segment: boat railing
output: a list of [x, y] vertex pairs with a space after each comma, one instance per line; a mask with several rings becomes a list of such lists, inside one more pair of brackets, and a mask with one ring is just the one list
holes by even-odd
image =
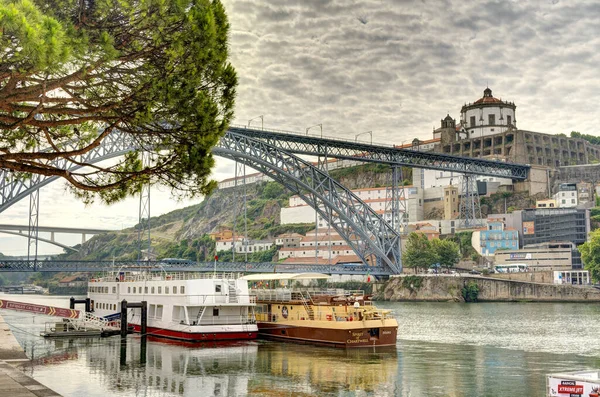
[[381, 320], [394, 319], [394, 317], [389, 310], [370, 310], [364, 311], [360, 310], [356, 311], [341, 312], [321, 311], [316, 307], [312, 315], [312, 319], [306, 312], [294, 312], [288, 311], [288, 317], [282, 318], [281, 313], [263, 312], [257, 312], [256, 317], [257, 321], [262, 322], [293, 321], [305, 321], [309, 320], [320, 321], [347, 322], [351, 321], [374, 320]]
[[251, 289], [250, 294], [256, 296], [258, 301], [268, 302], [275, 301], [300, 301], [308, 299], [312, 301], [314, 297], [321, 296], [353, 297], [357, 300], [363, 300], [365, 304], [371, 304], [371, 302], [363, 299], [365, 296], [364, 291], [359, 290], [329, 289], [318, 289], [314, 288], [302, 289], [297, 289], [277, 288], [275, 289]]
[[200, 322], [192, 321], [188, 324], [183, 320], [175, 324], [194, 326], [219, 325], [224, 325], [255, 324], [256, 320], [255, 315], [227, 315], [203, 317]]
[[127, 273], [123, 275], [117, 274], [91, 279], [90, 282], [112, 282], [116, 281], [121, 282], [131, 282], [171, 280], [180, 281], [202, 279], [222, 279], [233, 280], [238, 279], [241, 275], [240, 273], [228, 272], [206, 273], [182, 272], [174, 272], [166, 273], [152, 272], [150, 273]]
[[234, 304], [239, 306], [250, 305], [254, 305], [257, 301], [257, 297], [254, 295], [237, 295], [233, 296], [229, 295], [186, 295], [186, 304], [192, 306], [207, 306], [225, 304]]

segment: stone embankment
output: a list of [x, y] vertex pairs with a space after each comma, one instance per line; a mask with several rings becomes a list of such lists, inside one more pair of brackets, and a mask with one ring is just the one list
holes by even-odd
[[462, 294], [463, 287], [470, 283], [475, 283], [479, 290], [478, 301], [508, 301], [557, 302], [600, 302], [600, 290], [589, 286], [557, 285], [522, 281], [498, 279], [489, 277], [452, 274], [446, 275], [400, 276], [391, 278], [378, 293], [378, 299], [389, 301], [452, 301], [459, 302], [464, 301]]
[[16, 366], [30, 361], [12, 333], [8, 325], [0, 315], [0, 396], [21, 397], [60, 397], [60, 395], [41, 384], [18, 369]]

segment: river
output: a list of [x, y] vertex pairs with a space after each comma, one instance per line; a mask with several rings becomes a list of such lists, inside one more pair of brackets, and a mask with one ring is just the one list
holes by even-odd
[[[150, 339], [146, 345], [145, 363], [139, 336], [129, 336], [126, 346], [121, 345], [118, 337], [65, 340], [44, 339], [38, 335], [51, 318], [4, 310], [0, 312], [33, 362], [22, 369], [29, 375], [64, 396], [104, 397], [109, 396], [427, 396], [545, 396], [545, 374], [555, 372], [600, 368], [600, 341], [597, 324], [600, 318], [600, 305], [569, 303], [402, 303], [380, 302], [378, 306], [393, 309], [400, 324], [397, 348], [379, 350], [365, 349], [347, 350], [265, 341], [187, 346]], [[7, 295], [6, 299], [68, 307], [68, 298]]]

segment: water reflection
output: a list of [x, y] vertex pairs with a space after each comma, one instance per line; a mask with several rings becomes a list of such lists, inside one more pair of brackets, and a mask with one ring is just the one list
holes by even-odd
[[398, 363], [396, 348], [352, 349], [347, 350], [286, 343], [272, 343], [264, 342], [260, 348], [256, 371], [260, 375], [253, 379], [249, 390], [251, 395], [288, 395], [292, 394], [321, 396], [332, 395], [354, 395], [358, 392], [393, 396], [394, 380], [396, 376]]
[[[23, 370], [67, 397], [76, 395], [97, 396], [142, 396], [255, 396], [308, 395], [312, 396], [363, 395], [393, 396], [394, 382], [397, 372], [397, 353], [395, 348], [359, 349], [347, 350], [265, 341], [194, 345], [184, 345], [151, 340], [147, 341], [145, 361], [140, 337], [130, 337], [124, 346], [117, 339], [98, 339], [54, 340], [56, 354], [34, 360]], [[72, 373], [72, 381], [67, 384], [56, 379], [57, 372]]]

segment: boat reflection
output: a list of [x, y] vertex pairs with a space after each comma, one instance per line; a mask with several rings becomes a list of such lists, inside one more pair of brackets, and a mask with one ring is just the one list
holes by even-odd
[[272, 375], [253, 378], [249, 387], [250, 395], [271, 396], [288, 395], [292, 394], [297, 395], [352, 395], [370, 393], [380, 396], [393, 396], [398, 365], [396, 346], [361, 349], [335, 349], [324, 347], [287, 343], [263, 342], [259, 349], [260, 358], [257, 362], [256, 372], [266, 372]]
[[[130, 336], [123, 345], [118, 338], [65, 341], [54, 341], [62, 346], [61, 353], [30, 364], [38, 368], [59, 367], [69, 361], [77, 361], [76, 375], [92, 388], [86, 394], [95, 396], [95, 390], [104, 390], [106, 395], [119, 396], [142, 395], [181, 396], [268, 396], [292, 395], [313, 396], [363, 395], [393, 396], [398, 365], [396, 348], [337, 349], [324, 347], [269, 341], [252, 341], [197, 343], [166, 342], [149, 339], [143, 344], [139, 336]], [[63, 392], [82, 393], [81, 382], [74, 382], [79, 384], [76, 389], [68, 389]]]
[[[193, 396], [248, 396], [248, 383], [254, 367], [258, 349], [256, 342], [231, 342], [187, 344], [158, 342], [148, 339], [145, 349], [139, 338], [130, 338], [124, 346], [119, 342], [108, 345], [98, 345], [87, 349], [87, 363], [92, 377], [98, 377], [103, 387], [117, 395], [127, 395], [131, 393], [142, 395], [158, 393], [162, 395]], [[146, 354], [144, 359], [143, 355], [144, 349]]]

